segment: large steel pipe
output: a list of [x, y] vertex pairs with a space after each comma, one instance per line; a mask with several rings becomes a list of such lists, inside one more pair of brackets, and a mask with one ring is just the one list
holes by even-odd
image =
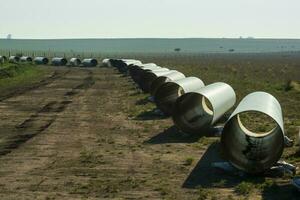
[[136, 73], [138, 69], [139, 69], [144, 66], [151, 66], [156, 67], [157, 65], [153, 63], [149, 63], [145, 64], [137, 64], [129, 65], [128, 70], [129, 68], [129, 74], [134, 81], [136, 82], [137, 77], [138, 78]]
[[145, 69], [158, 69], [162, 68], [153, 63], [147, 63], [149, 64], [134, 65], [130, 65], [129, 68], [129, 73], [134, 82], [139, 83], [141, 79], [141, 75], [140, 75], [142, 71], [143, 67]]
[[150, 93], [153, 97], [154, 96], [159, 87], [163, 85], [164, 83], [169, 82], [175, 81], [178, 80], [185, 78], [185, 75], [180, 72], [176, 71], [169, 71], [169, 73], [163, 75], [157, 78], [151, 83], [150, 89]]
[[135, 77], [136, 81], [135, 82], [139, 85], [141, 84], [143, 76], [144, 73], [148, 71], [160, 70], [163, 68], [159, 66], [142, 66], [138, 68], [135, 72]]
[[150, 92], [150, 88], [152, 83], [156, 78], [169, 73], [172, 72], [167, 68], [159, 68], [161, 69], [150, 70], [152, 69], [147, 69], [142, 72], [140, 76], [141, 76], [141, 78], [139, 84], [140, 87], [145, 93], [149, 93]]
[[92, 58], [87, 58], [89, 59], [84, 59], [82, 62], [83, 66], [86, 67], [96, 67], [98, 65], [98, 61], [97, 60]]
[[109, 62], [111, 66], [118, 69], [118, 70], [123, 67], [124, 67], [125, 64], [123, 63], [124, 62], [118, 59], [109, 59]]
[[127, 72], [130, 65], [140, 65], [142, 64], [141, 61], [132, 59], [110, 59], [109, 61], [110, 65], [118, 69], [119, 72], [123, 73]]
[[110, 63], [110, 59], [108, 58], [104, 59], [102, 61], [102, 66], [105, 67], [112, 67]]
[[128, 72], [129, 68], [129, 66], [134, 65], [141, 65], [142, 63], [141, 61], [132, 59], [122, 59], [122, 61], [124, 64], [124, 65], [122, 64], [120, 68], [119, 66], [119, 71], [123, 73]]
[[52, 65], [57, 66], [65, 66], [68, 62], [66, 58], [54, 57], [51, 61]]
[[175, 125], [182, 131], [186, 133], [193, 134], [203, 134], [224, 115], [227, 111], [233, 107], [236, 101], [236, 95], [232, 87], [225, 83], [215, 83], [199, 89], [195, 91], [187, 93], [178, 98], [174, 106], [173, 115], [173, 120]]
[[28, 56], [22, 56], [20, 59], [21, 62], [32, 62], [32, 58]]
[[45, 65], [49, 63], [49, 59], [45, 57], [35, 57], [34, 59], [34, 63], [38, 65]]
[[81, 62], [82, 61], [78, 58], [71, 58], [70, 61], [70, 66], [77, 67], [75, 66], [80, 66]]
[[127, 67], [126, 65], [122, 60], [118, 59], [110, 59], [109, 62], [111, 66], [118, 69], [118, 71], [122, 73], [126, 71], [126, 67]]
[[20, 57], [18, 56], [10, 56], [9, 58], [9, 62], [12, 63], [16, 63], [20, 61]]
[[126, 64], [127, 68], [129, 65], [140, 65], [143, 63], [141, 61], [132, 59], [122, 59], [122, 61]]
[[121, 73], [125, 73], [127, 71], [126, 67], [127, 68], [126, 64], [121, 60], [119, 59], [110, 59], [109, 62], [111, 66], [115, 68]]
[[[250, 94], [243, 99], [231, 116], [224, 127], [221, 139], [222, 150], [227, 159], [232, 163], [232, 165], [239, 169], [249, 173], [261, 173], [270, 168], [279, 160], [282, 155], [284, 148], [284, 125], [281, 107], [278, 101], [270, 94], [263, 92], [257, 92]], [[251, 120], [257, 121], [261, 120], [259, 123], [263, 123], [261, 119], [255, 117], [259, 114], [265, 116], [264, 120], [272, 120], [268, 124], [273, 123], [274, 125], [271, 130], [254, 131], [244, 125]], [[252, 113], [256, 114], [251, 118], [243, 122], [241, 116]]]
[[172, 82], [168, 82], [163, 84], [157, 91], [154, 96], [154, 100], [158, 108], [167, 116], [168, 116], [172, 114], [174, 104], [179, 97], [186, 93], [196, 91], [205, 86], [203, 82], [203, 81], [198, 78], [194, 77], [189, 77], [187, 78], [182, 79]]

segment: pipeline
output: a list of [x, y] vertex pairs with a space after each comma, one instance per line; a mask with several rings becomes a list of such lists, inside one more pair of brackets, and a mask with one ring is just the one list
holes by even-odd
[[151, 84], [150, 89], [150, 94], [154, 97], [156, 92], [160, 86], [167, 82], [170, 82], [178, 80], [185, 78], [186, 78], [184, 74], [175, 70], [172, 70], [168, 72], [170, 73], [165, 74], [161, 76], [160, 76], [154, 80]]
[[71, 58], [69, 62], [70, 64], [70, 66], [77, 67], [75, 66], [80, 66], [81, 62], [82, 61], [78, 58]]
[[122, 61], [126, 64], [127, 68], [129, 65], [138, 65], [142, 64], [142, 62], [138, 60], [132, 59], [122, 59]]
[[131, 67], [134, 66], [138, 65], [142, 65], [142, 62], [138, 60], [133, 60], [135, 61], [129, 62], [127, 64], [126, 73], [128, 74]]
[[175, 104], [174, 103], [173, 118], [174, 124], [182, 131], [189, 134], [199, 134], [204, 135], [206, 131], [210, 129], [227, 111], [233, 107], [236, 101], [236, 95], [232, 87], [225, 83], [215, 83], [199, 89], [195, 91], [187, 93], [178, 98]]
[[109, 61], [108, 61], [110, 66], [111, 66], [118, 69], [120, 72], [121, 70], [120, 69], [123, 67], [124, 63], [119, 59], [109, 59]]
[[33, 59], [31, 57], [27, 56], [23, 56], [20, 58], [20, 62], [28, 62], [28, 63], [32, 62]]
[[51, 61], [52, 65], [57, 66], [65, 66], [68, 62], [66, 58], [53, 57]]
[[108, 65], [112, 67], [116, 68], [120, 71], [122, 71], [123, 67], [125, 68], [127, 66], [123, 66], [126, 64], [121, 61], [122, 60], [116, 59], [109, 59], [108, 63], [110, 63]]
[[45, 57], [35, 57], [34, 59], [34, 63], [37, 65], [45, 65], [49, 63], [49, 59]]
[[[141, 66], [134, 71], [134, 73], [135, 79], [133, 79], [139, 86], [141, 85], [143, 80], [142, 81], [143, 75], [146, 72], [157, 70], [160, 70], [163, 68], [159, 66], [143, 65]], [[166, 69], [163, 69], [164, 70], [166, 71]]]
[[[140, 76], [141, 76], [140, 82], [138, 83], [140, 87], [145, 93], [149, 93], [150, 92], [150, 88], [153, 81], [157, 78], [166, 74], [170, 73], [171, 71], [167, 68], [159, 68], [161, 69], [157, 69], [153, 70], [147, 69], [142, 72]], [[174, 70], [173, 72], [175, 72]]]
[[96, 67], [98, 65], [98, 61], [97, 60], [92, 58], [87, 58], [89, 59], [84, 59], [82, 62], [83, 66], [86, 67]]
[[107, 59], [103, 59], [102, 64], [103, 67], [112, 67], [110, 61], [110, 59], [106, 58]]
[[177, 99], [184, 94], [190, 92], [196, 91], [201, 88], [205, 86], [203, 82], [203, 81], [198, 78], [194, 77], [189, 77], [183, 79], [177, 80], [173, 82], [168, 82], [163, 84], [156, 92], [154, 96], [154, 100], [158, 108], [167, 116], [171, 115], [173, 110], [173, 107]]
[[129, 66], [132, 65], [140, 65], [142, 64], [141, 61], [132, 59], [110, 59], [109, 62], [111, 64], [108, 64], [116, 68], [117, 68], [120, 73], [127, 73], [128, 69], [129, 71]]
[[148, 64], [144, 64], [136, 65], [138, 64], [131, 65], [128, 67], [129, 71], [129, 74], [133, 80], [133, 81], [137, 83], [141, 81], [140, 80], [141, 78], [139, 73], [141, 68], [151, 67], [154, 68], [161, 68], [156, 65], [157, 64], [151, 63], [146, 63]]
[[[233, 113], [225, 125], [221, 138], [221, 147], [222, 151], [231, 164], [237, 168], [248, 173], [255, 174], [261, 173], [270, 168], [281, 158], [284, 148], [284, 125], [281, 107], [276, 98], [269, 94], [264, 92], [256, 92], [251, 94], [250, 94], [243, 99]], [[253, 131], [246, 127], [241, 118], [242, 115], [251, 114], [251, 113], [263, 115], [267, 117], [265, 120], [270, 119], [274, 124], [273, 130], [268, 131]]]
[[20, 61], [20, 57], [18, 56], [10, 56], [9, 59], [9, 63], [18, 63]]

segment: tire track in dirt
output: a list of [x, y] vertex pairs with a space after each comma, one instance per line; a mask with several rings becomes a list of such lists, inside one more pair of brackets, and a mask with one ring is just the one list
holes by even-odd
[[29, 91], [34, 90], [47, 85], [58, 79], [63, 77], [67, 75], [70, 71], [71, 70], [64, 70], [66, 71], [59, 70], [55, 70], [51, 75], [40, 81], [29, 86], [15, 90], [9, 93], [10, 94], [2, 95], [0, 97], [0, 102], [9, 98], [16, 96], [21, 95]]
[[[80, 83], [75, 85], [71, 90], [66, 87], [67, 92], [61, 94], [61, 96], [57, 96], [57, 101], [51, 101], [47, 103], [38, 110], [33, 114], [31, 115], [21, 123], [16, 125], [15, 128], [14, 134], [5, 139], [5, 142], [0, 142], [0, 157], [9, 153], [13, 150], [18, 148], [21, 145], [47, 129], [53, 123], [54, 123], [59, 113], [63, 112], [69, 104], [71, 104], [76, 95], [82, 90], [86, 90], [94, 84], [93, 73], [88, 70], [79, 70], [86, 74], [80, 77], [85, 77]], [[58, 78], [61, 79], [70, 72], [69, 70], [63, 74], [65, 75]]]

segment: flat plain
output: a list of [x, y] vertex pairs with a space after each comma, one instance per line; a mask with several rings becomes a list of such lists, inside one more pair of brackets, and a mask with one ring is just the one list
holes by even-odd
[[[80, 68], [37, 66], [30, 66], [30, 70], [36, 69], [33, 74], [13, 81], [14, 77], [4, 77], [0, 79], [0, 199], [299, 199], [299, 193], [290, 185], [291, 177], [274, 178], [263, 176], [241, 176], [224, 173], [211, 167], [211, 162], [223, 160], [218, 137], [209, 137], [189, 136], [180, 132], [174, 127], [171, 119], [156, 115], [154, 111], [155, 107], [148, 99], [148, 95], [141, 92], [128, 77], [111, 68]], [[297, 142], [300, 123], [300, 93], [299, 89], [300, 69], [300, 53], [248, 54], [179, 54], [153, 55], [138, 54], [122, 55], [122, 57], [139, 59], [145, 63], [152, 62], [165, 67], [178, 70], [189, 76], [197, 76], [207, 84], [220, 81], [230, 84], [235, 90], [239, 101], [246, 95], [255, 91], [265, 91], [274, 95], [281, 103], [284, 115], [286, 134]], [[299, 147], [295, 143], [294, 147], [285, 149], [282, 159], [299, 167], [300, 161]], [[4, 82], [10, 82], [9, 88]], [[264, 123], [257, 119], [257, 123]]]

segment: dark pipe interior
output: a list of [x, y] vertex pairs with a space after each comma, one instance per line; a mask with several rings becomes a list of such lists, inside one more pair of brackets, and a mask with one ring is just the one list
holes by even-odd
[[200, 134], [201, 132], [209, 129], [211, 125], [211, 123], [213, 119], [213, 113], [211, 109], [212, 108], [208, 108], [206, 101], [209, 101], [206, 98], [199, 94], [195, 93], [188, 93], [178, 98], [174, 106], [173, 113], [173, 120], [175, 124], [178, 128], [184, 132], [192, 134]]
[[76, 60], [76, 64], [79, 65], [81, 64], [81, 60], [77, 58]]
[[61, 63], [63, 66], [67, 64], [68, 61], [64, 58], [61, 60]]
[[155, 79], [152, 83], [150, 87], [150, 92], [153, 97], [158, 89], [159, 88], [165, 83], [168, 81], [168, 78], [164, 77], [159, 77]]
[[239, 122], [238, 115], [235, 115], [225, 126], [222, 134], [221, 141], [222, 151], [228, 160], [235, 166], [240, 169], [249, 173], [260, 173], [268, 169], [274, 165], [278, 161], [282, 155], [284, 147], [284, 137], [280, 127], [277, 125], [268, 135], [261, 137], [254, 137], [246, 134]]
[[98, 61], [95, 59], [88, 59], [90, 60], [85, 60], [83, 63], [84, 66], [89, 67], [96, 67], [98, 65]]
[[81, 64], [81, 60], [78, 58], [77, 58], [70, 60], [71, 64], [71, 65], [76, 66], [80, 65]]
[[12, 56], [14, 57], [10, 57], [9, 62], [19, 62], [20, 61], [20, 57], [16, 56]]
[[111, 59], [110, 62], [111, 63], [113, 67], [117, 68], [119, 72], [123, 73], [127, 71], [127, 67], [126, 63], [125, 63], [121, 60]]
[[139, 67], [137, 66], [131, 66], [129, 70], [129, 73], [132, 78], [134, 82], [138, 83], [139, 82], [141, 77], [137, 75], [139, 74], [137, 72]]
[[97, 66], [98, 62], [96, 59], [93, 59], [91, 60], [92, 66]]
[[150, 88], [152, 83], [157, 77], [156, 75], [150, 72], [145, 72], [142, 74], [142, 78], [140, 82], [140, 86], [143, 91], [147, 93], [150, 92]]
[[47, 58], [43, 58], [42, 60], [43, 64], [48, 64], [49, 63], [49, 59]]
[[174, 105], [178, 97], [180, 97], [184, 92], [182, 88], [178, 85], [172, 82], [168, 82], [168, 83], [163, 84], [157, 91], [155, 94], [154, 99], [157, 106], [164, 114], [168, 116], [172, 114], [173, 108]]
[[143, 79], [143, 76], [144, 70], [140, 68], [137, 68], [135, 71], [135, 77], [137, 77], [137, 81], [136, 81], [139, 86], [141, 87], [141, 85], [143, 81], [142, 77]]

